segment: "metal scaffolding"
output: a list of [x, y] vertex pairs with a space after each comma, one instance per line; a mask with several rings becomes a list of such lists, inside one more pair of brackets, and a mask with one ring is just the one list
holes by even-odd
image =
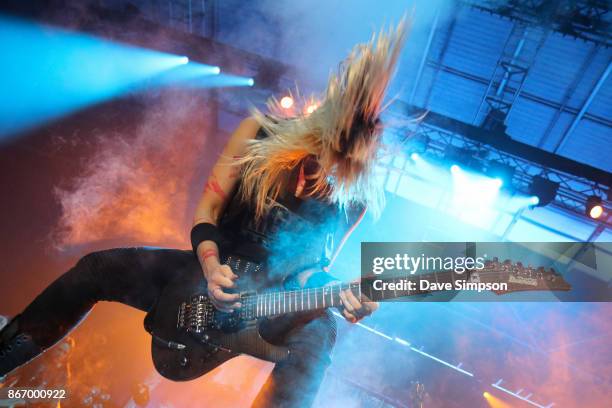
[[[560, 185], [551, 205], [586, 219], [585, 206], [588, 197], [594, 195], [601, 197], [608, 211], [612, 206], [610, 199], [610, 174], [550, 153], [507, 139], [491, 137], [495, 135], [488, 131], [477, 128], [434, 113], [429, 113], [422, 121], [399, 130], [398, 137], [408, 137], [418, 143], [416, 145], [408, 143], [409, 155], [412, 150], [443, 162], [450, 146], [471, 154], [471, 163], [484, 166], [488, 163], [494, 163], [514, 169], [510, 182], [514, 190], [527, 194], [534, 177], [540, 177]], [[414, 107], [396, 101], [396, 114], [409, 113], [416, 111]], [[598, 221], [607, 228], [612, 228], [612, 220], [608, 216]], [[562, 169], [545, 164], [556, 162]], [[530, 155], [521, 154], [528, 151]], [[543, 160], [538, 160], [541, 154]]]
[[612, 45], [611, 33], [612, 25], [610, 18], [610, 3], [606, 0], [507, 0], [503, 1], [497, 0], [466, 0], [462, 2], [482, 11], [501, 16], [523, 24], [535, 26], [548, 27], [560, 33], [607, 47]]

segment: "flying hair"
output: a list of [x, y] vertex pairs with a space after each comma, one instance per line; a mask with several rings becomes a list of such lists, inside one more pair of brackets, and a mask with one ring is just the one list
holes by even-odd
[[235, 164], [242, 166], [242, 179], [239, 195], [240, 199], [254, 204], [257, 219], [261, 218], [288, 184], [290, 172], [308, 156], [315, 156], [320, 168], [313, 177], [313, 187], [308, 194], [322, 196], [343, 207], [349, 204], [363, 204], [377, 217], [384, 204], [384, 195], [373, 174], [377, 154], [381, 146], [382, 126], [380, 116], [385, 107], [383, 103], [388, 85], [395, 71], [398, 59], [406, 37], [408, 23], [404, 17], [397, 26], [373, 35], [369, 42], [356, 45], [345, 60], [340, 65], [338, 71], [330, 76], [321, 104], [311, 113], [298, 113], [290, 117], [282, 116], [279, 101], [273, 98], [268, 101], [268, 112], [264, 113], [255, 108], [252, 114], [267, 134], [267, 138], [250, 140], [245, 153]]

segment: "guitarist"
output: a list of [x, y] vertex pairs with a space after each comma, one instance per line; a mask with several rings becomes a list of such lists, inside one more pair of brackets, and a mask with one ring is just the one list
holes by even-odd
[[[123, 248], [104, 250], [86, 255], [72, 268], [49, 286], [0, 332], [0, 377], [22, 365], [59, 341], [86, 315], [98, 300], [117, 301], [147, 312], [153, 308], [167, 282], [179, 278], [179, 273], [203, 273], [208, 283], [208, 294], [217, 309], [230, 313], [241, 307], [236, 289], [243, 280], [258, 283], [263, 279], [279, 282], [287, 289], [328, 284], [334, 280], [327, 272], [341, 247], [368, 209], [376, 216], [381, 210], [383, 195], [373, 176], [374, 159], [381, 145], [382, 126], [379, 118], [386, 89], [396, 65], [404, 38], [404, 23], [396, 29], [372, 39], [369, 43], [357, 45], [336, 74], [331, 76], [322, 102], [314, 112], [287, 117], [279, 114], [274, 100], [270, 104], [270, 113], [264, 114], [255, 109], [253, 116], [242, 121], [229, 140], [213, 169], [196, 210], [191, 237], [193, 251], [169, 249]], [[291, 351], [288, 358], [277, 365], [255, 401], [256, 406], [311, 406], [328, 364], [336, 333], [334, 318], [325, 310], [277, 317], [264, 322], [261, 335], [269, 342], [287, 345]], [[376, 310], [377, 304], [356, 296], [348, 290], [342, 293], [341, 313], [349, 322], [355, 322]]]

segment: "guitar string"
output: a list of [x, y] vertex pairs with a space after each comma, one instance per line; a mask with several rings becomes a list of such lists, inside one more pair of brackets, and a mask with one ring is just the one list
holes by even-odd
[[[329, 295], [333, 304], [333, 288], [339, 287], [343, 289], [357, 289], [361, 290], [361, 282], [356, 283], [341, 283], [324, 287], [312, 288], [305, 288], [297, 290], [287, 291], [258, 293], [253, 295], [248, 295], [243, 298], [249, 306], [259, 308], [259, 303], [263, 303], [264, 306], [263, 315], [270, 315], [270, 308], [273, 308], [273, 315], [278, 303], [280, 314], [280, 309], [281, 295], [285, 304], [286, 298], [289, 297], [289, 309], [291, 312], [291, 301], [294, 300], [295, 309], [297, 312], [297, 300], [298, 294], [301, 299], [300, 306], [302, 311], [304, 310], [303, 299], [305, 293], [309, 303], [311, 290], [317, 302], [317, 296], [321, 296], [323, 300], [325, 296]], [[482, 270], [476, 270], [476, 273], [482, 276], [505, 273], [516, 275], [512, 269], [519, 268], [515, 265], [505, 265], [503, 262], [498, 264], [511, 270], [496, 270], [498, 267], [488, 267]], [[530, 271], [529, 277], [534, 278], [533, 273], [542, 274], [551, 274], [550, 270], [542, 272], [541, 268], [531, 268], [521, 268], [521, 271]], [[419, 276], [426, 276], [433, 275], [438, 283], [438, 274], [452, 274], [452, 272], [434, 272], [424, 275], [416, 275]], [[403, 279], [403, 276], [396, 276], [387, 280], [396, 280]], [[547, 281], [543, 276], [534, 276], [539, 281]], [[423, 290], [422, 293], [433, 292], [437, 290]], [[405, 275], [406, 278], [412, 278], [417, 279], [412, 275]], [[552, 276], [558, 276], [553, 270]], [[313, 309], [312, 306], [308, 306], [307, 310]], [[255, 314], [260, 315], [260, 313], [255, 310]], [[327, 295], [327, 289], [331, 292]], [[320, 308], [315, 305], [315, 309]], [[275, 298], [278, 297], [278, 302]]]

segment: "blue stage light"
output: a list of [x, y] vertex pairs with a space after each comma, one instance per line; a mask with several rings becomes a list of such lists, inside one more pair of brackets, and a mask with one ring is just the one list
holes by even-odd
[[247, 82], [248, 86], [252, 86], [256, 83], [255, 82], [253, 78], [249, 78]]
[[184, 65], [189, 63], [189, 58], [185, 56], [181, 57], [180, 56], [179, 63]]
[[450, 167], [450, 169], [451, 173], [456, 174], [460, 172], [461, 170], [461, 168], [457, 165], [455, 164]]
[[212, 68], [212, 73], [216, 75], [220, 74], [221, 70], [220, 68], [215, 66], [215, 67]]
[[416, 161], [420, 159], [420, 157], [418, 153], [414, 152], [410, 155], [410, 158], [414, 161]]
[[185, 57], [122, 44], [85, 34], [8, 17], [0, 15], [0, 41], [3, 58], [0, 64], [0, 141], [18, 133], [25, 131], [83, 108], [113, 98], [144, 85], [149, 80], [170, 69], [185, 65]]
[[501, 188], [503, 185], [503, 180], [499, 178], [495, 178], [497, 179], [493, 179], [493, 181], [494, 185], [498, 188]]
[[540, 200], [538, 196], [532, 196], [531, 198], [530, 196], [529, 203], [532, 205], [537, 206], [539, 204]]
[[186, 85], [198, 88], [228, 87], [233, 87], [252, 86], [254, 82], [252, 78], [238, 76], [227, 74], [221, 74], [219, 75], [210, 75], [206, 77], [200, 79], [196, 81], [191, 81]]

